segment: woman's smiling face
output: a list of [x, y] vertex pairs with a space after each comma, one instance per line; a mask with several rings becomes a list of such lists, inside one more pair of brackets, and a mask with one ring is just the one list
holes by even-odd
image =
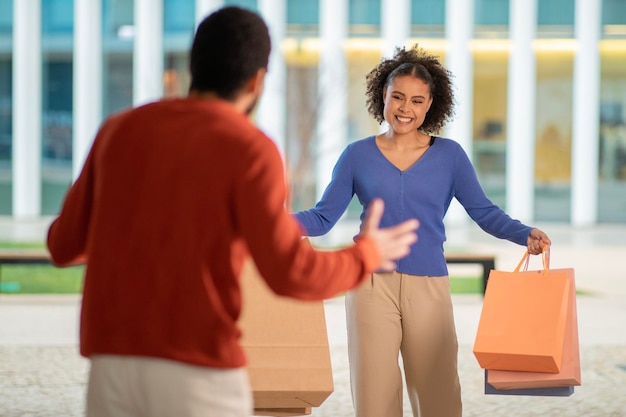
[[432, 101], [429, 84], [422, 80], [411, 75], [404, 75], [395, 77], [383, 92], [384, 108], [384, 117], [387, 122], [394, 133], [407, 133], [416, 131], [420, 128], [431, 105]]

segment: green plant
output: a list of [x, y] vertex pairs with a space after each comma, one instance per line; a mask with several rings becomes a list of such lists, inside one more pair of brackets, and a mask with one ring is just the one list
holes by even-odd
[[64, 268], [57, 268], [53, 266], [43, 265], [2, 265], [2, 280], [0, 283], [0, 292], [5, 293], [36, 294], [69, 294], [80, 293], [82, 289], [82, 284], [84, 267], [79, 266]]

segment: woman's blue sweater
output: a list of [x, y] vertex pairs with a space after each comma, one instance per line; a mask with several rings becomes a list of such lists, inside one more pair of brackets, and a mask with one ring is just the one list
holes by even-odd
[[[374, 135], [352, 143], [346, 147], [334, 168], [332, 178], [321, 199], [314, 208], [293, 214], [309, 236], [319, 236], [327, 233], [336, 223], [345, 211], [355, 193], [364, 208], [376, 197], [384, 199], [385, 209], [381, 222], [381, 227], [391, 226], [411, 218], [417, 218], [420, 222], [417, 242], [412, 246], [410, 254], [397, 262], [397, 271], [414, 275], [439, 276], [448, 275], [443, 248], [446, 239], [444, 217], [453, 197], [457, 199], [476, 223], [489, 234], [522, 245], [526, 245], [528, 236], [532, 228], [510, 217], [486, 196], [477, 178], [476, 172], [463, 148], [453, 140], [437, 137], [421, 158], [413, 165], [404, 171], [399, 170], [379, 151]], [[364, 219], [365, 208], [360, 216]]]

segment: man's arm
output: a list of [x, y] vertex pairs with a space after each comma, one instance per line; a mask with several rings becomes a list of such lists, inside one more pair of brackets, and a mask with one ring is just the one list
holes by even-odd
[[53, 263], [58, 266], [65, 266], [74, 265], [86, 262], [86, 249], [88, 232], [93, 203], [93, 159], [91, 150], [83, 168], [75, 183], [71, 185], [65, 197], [60, 214], [52, 223], [48, 231], [47, 240], [47, 246], [52, 258]]
[[399, 226], [386, 229], [378, 228], [383, 209], [382, 201], [375, 202], [370, 211], [365, 227], [354, 245], [335, 251], [317, 251], [306, 240], [302, 240], [300, 226], [285, 209], [286, 186], [281, 157], [273, 145], [260, 147], [256, 151], [252, 150], [249, 158], [242, 158], [241, 174], [235, 194], [235, 214], [242, 234], [260, 273], [272, 289], [279, 294], [302, 299], [322, 299], [329, 298], [354, 287], [369, 273], [379, 269], [393, 269], [396, 260], [406, 255], [410, 246], [416, 239], [417, 220], [411, 220]]

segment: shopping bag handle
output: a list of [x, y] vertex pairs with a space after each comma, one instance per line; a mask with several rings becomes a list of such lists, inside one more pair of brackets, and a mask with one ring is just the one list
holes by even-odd
[[[550, 250], [549, 245], [544, 245], [542, 252], [542, 258], [543, 272], [545, 273], [549, 268], [550, 254]], [[530, 257], [530, 253], [526, 250], [522, 258], [517, 266], [513, 272], [519, 272], [523, 265], [522, 271], [527, 271], [528, 269], [529, 261]]]

